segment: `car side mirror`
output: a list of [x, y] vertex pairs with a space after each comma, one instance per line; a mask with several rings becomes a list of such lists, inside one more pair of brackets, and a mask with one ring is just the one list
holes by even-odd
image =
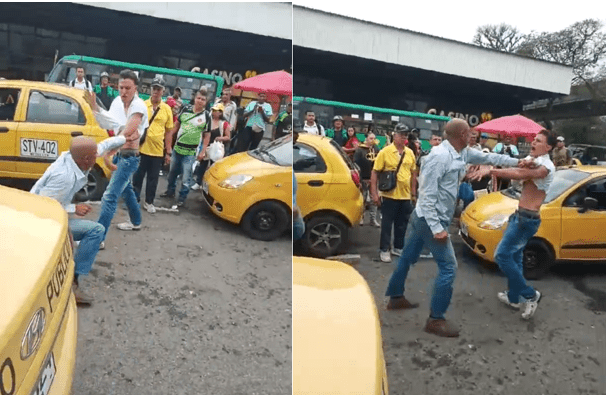
[[580, 213], [584, 213], [590, 210], [594, 210], [598, 207], [598, 203], [597, 199], [590, 197], [585, 197], [582, 208], [581, 208], [577, 211]]

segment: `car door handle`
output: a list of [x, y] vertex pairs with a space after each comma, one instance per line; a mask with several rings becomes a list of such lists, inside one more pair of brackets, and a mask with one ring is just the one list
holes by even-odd
[[5, 133], [9, 132], [9, 129], [6, 127], [0, 127], [0, 133]]
[[325, 183], [321, 180], [312, 180], [308, 182], [308, 185], [314, 187], [318, 187], [323, 185]]
[[75, 132], [71, 132], [71, 136], [73, 137], [82, 136], [83, 134], [83, 132], [77, 131], [73, 131]]

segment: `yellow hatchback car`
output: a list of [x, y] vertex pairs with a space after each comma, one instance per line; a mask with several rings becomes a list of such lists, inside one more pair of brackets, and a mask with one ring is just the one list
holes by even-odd
[[[55, 161], [62, 152], [68, 151], [72, 137], [83, 135], [90, 137], [99, 142], [109, 137], [108, 132], [100, 127], [95, 118], [92, 110], [85, 98], [86, 91], [56, 84], [19, 80], [0, 80], [0, 178], [39, 179], [51, 163]], [[89, 173], [89, 181], [83, 190], [76, 194], [76, 199], [81, 201], [101, 199], [112, 173], [105, 165], [102, 158], [99, 158], [93, 169]]]
[[57, 201], [18, 190], [0, 186], [0, 301], [2, 306], [0, 312], [0, 394], [70, 394], [75, 365], [77, 332], [77, 310], [72, 288], [74, 273], [71, 240], [69, 236], [67, 214]]
[[340, 262], [294, 256], [293, 264], [293, 394], [339, 395], [368, 394], [388, 394], [387, 372], [384, 358], [380, 323], [373, 295], [364, 278], [352, 267]]
[[339, 145], [330, 138], [301, 133], [293, 147], [293, 168], [297, 181], [297, 203], [305, 222], [306, 230], [301, 242], [307, 253], [313, 256], [323, 258], [333, 255], [343, 250], [347, 242], [349, 229], [358, 225], [364, 211], [364, 202], [360, 188], [360, 178], [358, 169]]
[[[525, 277], [529, 279], [539, 279], [555, 260], [576, 261], [606, 261], [606, 167], [596, 166], [571, 166], [557, 169], [553, 180], [540, 211], [541, 225], [535, 236], [528, 243], [525, 249], [523, 261]], [[484, 196], [471, 203], [462, 214], [460, 220], [460, 233], [467, 246], [478, 256], [493, 263], [496, 248], [502, 237], [509, 218], [517, 208], [521, 189], [515, 185], [506, 190], [492, 193]]]
[[250, 151], [231, 155], [213, 164], [204, 175], [202, 186], [203, 195], [212, 212], [221, 218], [236, 224], [240, 224], [246, 233], [253, 239], [268, 241], [276, 239], [288, 229], [292, 221], [292, 135], [288, 135]]

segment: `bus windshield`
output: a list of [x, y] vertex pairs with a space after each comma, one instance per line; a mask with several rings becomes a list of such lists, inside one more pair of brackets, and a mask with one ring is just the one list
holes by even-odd
[[[181, 97], [184, 103], [189, 103], [199, 89], [204, 86], [208, 89], [208, 99], [220, 96], [224, 81], [223, 77], [199, 73], [132, 63], [122, 62], [84, 56], [72, 55], [61, 58], [49, 75], [48, 82], [67, 84], [76, 77], [76, 66], [84, 67], [86, 78], [94, 85], [100, 84], [100, 76], [102, 72], [108, 72], [110, 80], [109, 84], [114, 88], [118, 88], [119, 73], [125, 69], [133, 70], [139, 77], [138, 93], [141, 98], [146, 100], [151, 94], [151, 83], [154, 78], [161, 77], [166, 83], [164, 96], [172, 95], [178, 86], [181, 90]], [[213, 99], [208, 101], [212, 103]]]
[[304, 97], [294, 97], [293, 98], [293, 127], [301, 129], [305, 121], [306, 111], [313, 111], [315, 115], [315, 121], [327, 129], [333, 129], [333, 116], [342, 116], [346, 127], [354, 126], [356, 130], [356, 136], [362, 143], [370, 128], [379, 141], [379, 148], [383, 147], [388, 143], [387, 139], [397, 123], [403, 123], [411, 128], [418, 128], [423, 151], [430, 149], [429, 141], [433, 132], [442, 133], [445, 124], [451, 119], [447, 117], [423, 113], [376, 107]]

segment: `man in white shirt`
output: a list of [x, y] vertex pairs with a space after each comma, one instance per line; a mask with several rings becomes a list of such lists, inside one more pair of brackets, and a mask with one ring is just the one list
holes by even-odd
[[315, 122], [315, 113], [310, 110], [306, 112], [306, 121], [304, 124], [304, 128], [305, 132], [312, 134], [323, 136], [326, 136], [324, 127], [319, 124]]
[[[45, 172], [32, 188], [31, 193], [52, 198], [58, 201], [68, 213], [81, 217], [86, 215], [92, 210], [91, 206], [83, 203], [72, 204], [73, 196], [87, 184], [88, 173], [95, 163], [97, 155], [97, 144], [92, 138], [80, 136], [72, 140], [69, 152], [64, 152]], [[75, 267], [75, 275], [73, 288], [77, 303], [82, 304], [91, 304], [93, 299], [82, 291], [78, 285], [78, 277], [89, 273], [93, 263], [100, 248], [105, 234], [105, 228], [97, 222], [75, 218], [70, 218], [67, 223], [74, 240], [80, 242], [74, 256]]]
[[85, 71], [84, 67], [80, 66], [77, 66], [76, 71], [76, 79], [72, 80], [68, 86], [86, 90], [87, 90], [92, 93], [93, 91], [93, 87], [91, 82], [85, 78]]
[[141, 210], [130, 179], [137, 169], [140, 162], [139, 144], [141, 136], [148, 125], [148, 114], [147, 107], [137, 94], [138, 77], [132, 70], [124, 70], [120, 73], [119, 82], [119, 95], [112, 103], [109, 113], [116, 121], [118, 125], [118, 134], [125, 137], [126, 142], [119, 151], [118, 156], [117, 166], [103, 196], [99, 221], [105, 228], [104, 240], [116, 210], [118, 200], [122, 195], [128, 208], [130, 221], [118, 224], [117, 227], [122, 230], [141, 230]]

